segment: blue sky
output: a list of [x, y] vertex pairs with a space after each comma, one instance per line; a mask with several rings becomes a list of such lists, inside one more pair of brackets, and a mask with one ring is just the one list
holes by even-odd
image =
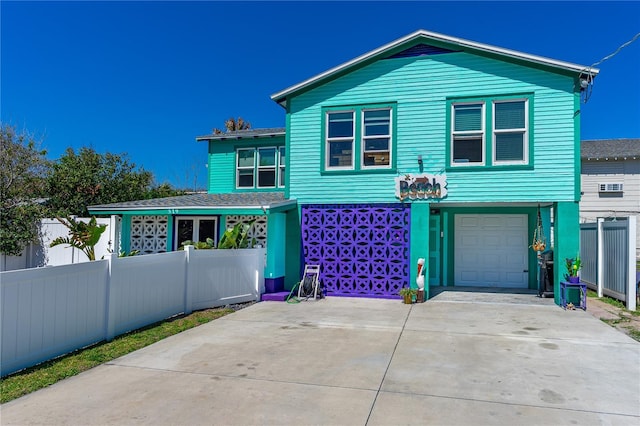
[[[154, 173], [158, 183], [167, 182], [183, 187], [206, 186], [206, 144], [194, 142], [196, 136], [207, 134], [215, 127], [223, 127], [225, 118], [241, 116], [255, 128], [285, 126], [285, 111], [269, 98], [272, 94], [419, 29], [589, 66], [605, 57], [640, 32], [640, 2], [305, 2], [0, 2], [1, 35], [0, 115], [3, 122], [35, 134], [54, 160], [68, 147], [90, 146], [100, 152], [127, 153], [130, 160]], [[640, 65], [640, 39], [600, 65], [590, 100], [582, 106], [582, 139], [640, 138], [640, 87], [637, 76]]]

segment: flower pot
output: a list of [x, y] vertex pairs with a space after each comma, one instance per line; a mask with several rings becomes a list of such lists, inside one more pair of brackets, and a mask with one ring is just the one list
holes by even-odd
[[412, 295], [410, 294], [408, 294], [403, 296], [403, 300], [404, 304], [412, 304]]
[[579, 276], [569, 276], [569, 282], [575, 284], [580, 282], [580, 280]]

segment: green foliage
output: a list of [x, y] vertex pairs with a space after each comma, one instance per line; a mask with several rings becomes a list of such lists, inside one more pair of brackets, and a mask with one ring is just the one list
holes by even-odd
[[49, 164], [45, 157], [46, 151], [39, 149], [36, 141], [26, 133], [17, 134], [14, 127], [0, 123], [0, 252], [9, 255], [20, 255], [27, 244], [36, 241], [39, 236], [40, 220], [46, 215], [39, 199], [45, 195], [46, 181], [46, 176]]
[[76, 154], [72, 148], [68, 148], [65, 153], [53, 166], [48, 178], [49, 198], [48, 206], [52, 216], [66, 216], [70, 215], [89, 216], [87, 206], [130, 201], [151, 198], [148, 194], [153, 183], [153, 175], [128, 160], [125, 154], [97, 153], [93, 148], [81, 147]]
[[579, 255], [577, 255], [576, 258], [566, 258], [565, 261], [565, 266], [567, 273], [568, 276], [577, 276], [578, 271], [581, 269], [581, 260]]
[[123, 250], [122, 249], [119, 253], [118, 257], [120, 258], [127, 257], [135, 256], [139, 254], [140, 253], [139, 250], [133, 250], [129, 252], [128, 253]]
[[403, 297], [406, 296], [412, 296], [412, 297], [417, 295], [417, 289], [415, 289], [408, 287], [404, 287], [399, 290], [399, 295]]
[[255, 222], [255, 218], [247, 223], [238, 223], [232, 228], [225, 231], [220, 240], [218, 248], [223, 249], [237, 249], [252, 248], [256, 243], [255, 238], [249, 238], [249, 232]]
[[215, 248], [215, 244], [214, 240], [210, 238], [206, 238], [206, 241], [202, 242], [195, 242], [190, 240], [184, 241], [179, 249], [180, 250], [184, 250], [184, 247], [188, 245], [192, 245], [196, 249], [213, 249]]
[[88, 258], [91, 261], [95, 260], [95, 246], [98, 242], [102, 233], [106, 230], [107, 224], [102, 224], [98, 225], [95, 217], [92, 217], [88, 223], [77, 221], [71, 217], [64, 218], [56, 218], [69, 229], [69, 237], [58, 237], [50, 243], [50, 248], [62, 244], [67, 244], [72, 247], [80, 249]]
[[167, 183], [162, 183], [164, 184], [157, 185], [150, 188], [145, 195], [143, 199], [149, 199], [171, 197], [185, 195], [187, 191], [177, 189]]

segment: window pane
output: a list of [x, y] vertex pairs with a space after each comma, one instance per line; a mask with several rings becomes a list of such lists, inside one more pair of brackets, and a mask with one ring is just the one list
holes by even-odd
[[253, 167], [254, 165], [254, 151], [252, 150], [238, 150], [238, 167]]
[[521, 129], [525, 127], [525, 101], [518, 101], [516, 102], [499, 102], [495, 104], [495, 129]]
[[329, 167], [348, 167], [352, 166], [352, 142], [329, 142]]
[[496, 161], [524, 161], [524, 145], [523, 141], [524, 135], [523, 133], [503, 133], [501, 134], [496, 134]]
[[353, 137], [353, 112], [343, 112], [339, 113], [328, 113], [328, 138], [349, 137]]
[[281, 166], [285, 166], [286, 162], [286, 151], [285, 147], [281, 147], [279, 148], [280, 152], [280, 156], [279, 163]]
[[215, 241], [217, 224], [217, 220], [208, 220], [200, 219], [199, 222], [199, 227], [198, 225], [199, 230], [198, 241], [206, 241], [207, 238], [211, 238]]
[[467, 131], [482, 130], [482, 104], [476, 104], [472, 105], [454, 105], [454, 131]]
[[279, 186], [282, 187], [286, 185], [285, 178], [285, 170], [282, 166], [280, 169], [279, 182]]
[[372, 111], [364, 111], [364, 127], [365, 125], [364, 134], [366, 136], [389, 135], [390, 131], [390, 110], [376, 110]]
[[189, 240], [192, 241], [193, 239], [193, 220], [182, 219], [178, 219], [177, 230], [177, 245], [178, 247], [182, 246], [184, 242]]
[[454, 150], [453, 155], [455, 163], [467, 163], [482, 162], [482, 140], [481, 136], [476, 138], [456, 138], [454, 141]]
[[238, 187], [254, 187], [254, 180], [253, 169], [249, 170], [238, 170]]
[[258, 187], [275, 187], [275, 181], [276, 173], [275, 169], [260, 169], [258, 173]]
[[388, 152], [379, 152], [375, 153], [364, 153], [364, 166], [388, 166], [390, 163], [390, 156]]
[[258, 150], [259, 154], [259, 166], [275, 166], [276, 162], [276, 148], [262, 148]]
[[365, 151], [389, 151], [389, 138], [377, 138], [375, 139], [369, 139], [365, 140]]

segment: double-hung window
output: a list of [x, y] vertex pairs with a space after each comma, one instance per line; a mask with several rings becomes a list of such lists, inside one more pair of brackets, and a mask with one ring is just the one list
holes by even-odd
[[327, 168], [344, 169], [353, 169], [354, 165], [354, 149], [355, 127], [355, 111], [332, 111], [327, 113], [326, 128], [326, 144]]
[[479, 165], [484, 164], [485, 160], [485, 153], [484, 111], [485, 107], [484, 103], [453, 104], [453, 125], [452, 140], [453, 164], [460, 165], [474, 164]]
[[377, 104], [364, 106], [325, 108], [324, 113], [324, 159], [323, 170], [328, 171], [339, 171], [343, 170], [360, 171], [372, 169], [384, 169], [389, 170], [394, 167], [394, 116], [395, 104]]
[[256, 148], [239, 148], [236, 152], [236, 188], [241, 189], [252, 189], [257, 188], [261, 189], [276, 188], [282, 188], [285, 184], [284, 178], [285, 174], [285, 147], [258, 147]]
[[528, 127], [527, 100], [510, 100], [508, 101], [497, 101], [493, 103], [493, 158], [494, 164], [526, 164], [528, 161]]
[[529, 165], [532, 147], [531, 142], [530, 118], [531, 96], [527, 95], [522, 97], [510, 96], [491, 97], [474, 99], [464, 99], [449, 101], [450, 115], [449, 153], [450, 159], [450, 166], [455, 167]]

